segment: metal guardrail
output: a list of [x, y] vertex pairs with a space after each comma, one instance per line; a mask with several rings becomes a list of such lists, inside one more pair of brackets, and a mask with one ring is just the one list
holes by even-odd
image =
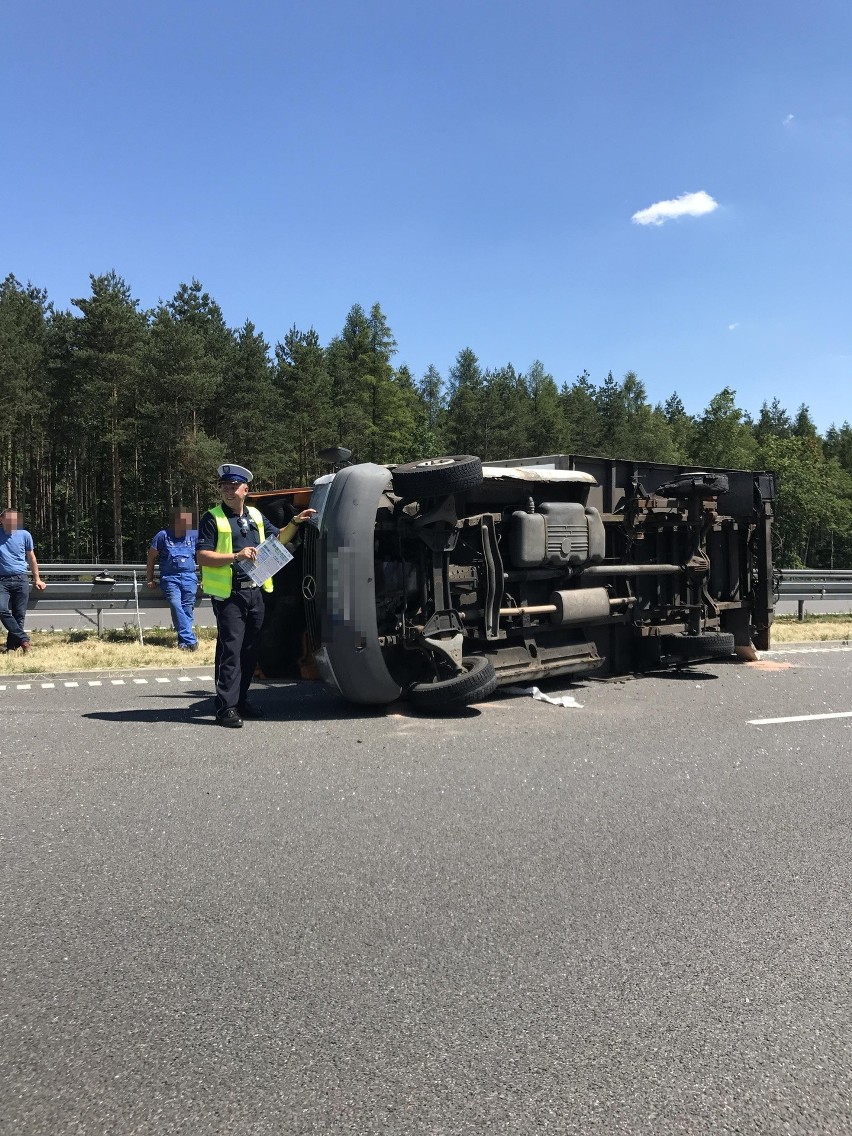
[[840, 600], [852, 600], [852, 570], [818, 569], [784, 569], [778, 591], [779, 598], [798, 601], [798, 618], [804, 620], [804, 606], [806, 602], [820, 602]]
[[[74, 611], [82, 615], [87, 611], [96, 611], [98, 636], [103, 637], [103, 610], [123, 610], [135, 614], [141, 606], [168, 609], [169, 605], [159, 588], [149, 589], [145, 586], [146, 564], [78, 564], [42, 563], [39, 569], [48, 586], [44, 592], [30, 591], [28, 611]], [[199, 593], [196, 605], [202, 600]]]
[[[146, 564], [93, 564], [45, 563], [39, 567], [49, 586], [46, 592], [31, 591], [28, 606], [30, 610], [50, 610], [97, 611], [98, 634], [103, 635], [102, 610], [121, 609], [135, 612], [139, 603], [152, 607], [168, 609], [168, 603], [159, 588], [151, 590], [145, 587]], [[783, 571], [778, 591], [779, 598], [799, 601], [799, 619], [804, 619], [804, 603], [848, 599], [852, 602], [852, 570], [790, 569]]]

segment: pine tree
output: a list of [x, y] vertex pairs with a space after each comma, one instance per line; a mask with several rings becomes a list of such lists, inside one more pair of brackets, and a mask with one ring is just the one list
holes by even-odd
[[98, 455], [103, 477], [110, 490], [113, 554], [117, 563], [123, 562], [124, 552], [122, 500], [126, 458], [134, 440], [134, 426], [139, 416], [143, 350], [147, 327], [147, 320], [125, 281], [114, 272], [99, 276], [90, 276], [92, 296], [72, 300], [82, 313], [75, 328], [75, 369], [87, 415], [92, 452]]
[[224, 388], [227, 393], [227, 413], [221, 415], [218, 436], [224, 444], [225, 456], [251, 468], [256, 480], [252, 487], [260, 490], [268, 481], [270, 472], [277, 465], [272, 449], [275, 443], [272, 429], [266, 428], [276, 420], [276, 392], [273, 385], [268, 344], [249, 320], [238, 332], [223, 375]]
[[746, 416], [735, 404], [736, 392], [727, 386], [713, 397], [703, 415], [697, 420], [692, 449], [693, 463], [718, 468], [753, 469], [756, 458], [757, 445]]
[[668, 425], [673, 447], [673, 462], [680, 464], [687, 464], [690, 459], [690, 452], [696, 428], [694, 419], [687, 413], [684, 405], [677, 392], [673, 392], [662, 408], [662, 413]]
[[600, 452], [608, 456], [627, 456], [620, 452], [623, 448], [627, 433], [628, 413], [624, 390], [621, 384], [617, 383], [610, 371], [606, 378], [596, 392], [595, 399], [601, 431], [598, 442]]
[[566, 428], [563, 406], [553, 377], [546, 372], [542, 363], [536, 359], [525, 376], [529, 400], [527, 431], [527, 447], [530, 453], [541, 455], [563, 452], [566, 445]]
[[644, 461], [669, 462], [676, 460], [676, 449], [670, 427], [663, 411], [659, 408], [653, 408], [647, 401], [645, 387], [634, 372], [628, 371], [620, 384], [619, 395], [624, 415], [617, 432], [611, 441], [612, 456]]
[[477, 357], [470, 348], [464, 348], [458, 355], [449, 373], [448, 394], [447, 439], [449, 451], [454, 454], [470, 454], [482, 456], [487, 447], [484, 426], [484, 381]]
[[18, 508], [40, 505], [48, 486], [39, 476], [43, 441], [42, 432], [48, 410], [45, 363], [47, 321], [50, 310], [46, 292], [31, 285], [23, 286], [10, 274], [0, 285], [0, 472], [0, 479], [5, 505], [15, 504]]
[[793, 424], [787, 412], [776, 397], [769, 406], [765, 400], [762, 405], [759, 417], [754, 429], [755, 438], [759, 445], [764, 445], [770, 436], [787, 437], [792, 433]]
[[567, 451], [580, 455], [595, 455], [603, 453], [603, 431], [596, 390], [587, 371], [584, 371], [571, 386], [564, 384], [560, 392], [560, 396], [566, 427], [566, 436], [565, 447]]
[[280, 484], [289, 477], [300, 485], [308, 484], [311, 479], [326, 471], [321, 465], [318, 454], [322, 448], [336, 443], [339, 439], [332, 395], [332, 383], [328, 372], [325, 353], [313, 328], [303, 333], [293, 325], [282, 342], [276, 345], [273, 383], [277, 392], [283, 429], [278, 436], [277, 469], [269, 475]]
[[376, 361], [373, 349], [374, 330], [362, 307], [356, 303], [349, 311], [341, 335], [332, 339], [326, 350], [326, 363], [332, 386], [332, 394], [336, 420], [336, 436], [328, 443], [344, 445], [352, 450], [354, 460], [363, 460], [366, 450], [365, 440], [369, 436], [372, 410], [370, 393], [366, 389], [371, 381]]
[[[216, 468], [226, 456], [223, 443], [217, 440], [225, 370], [231, 363], [236, 348], [233, 333], [227, 328], [220, 307], [194, 278], [190, 285], [182, 284], [171, 301], [160, 304], [153, 314], [146, 352], [146, 396], [143, 414], [147, 443], [143, 457], [146, 475], [160, 486], [157, 507], [161, 514], [175, 501], [192, 506], [196, 514], [209, 503]], [[148, 527], [156, 521], [152, 514]]]
[[511, 363], [497, 370], [485, 372], [482, 401], [484, 438], [481, 456], [487, 460], [500, 460], [527, 455], [529, 448], [528, 435], [529, 393], [523, 376], [518, 375]]
[[848, 421], [844, 421], [839, 430], [833, 423], [827, 431], [824, 443], [824, 450], [827, 457], [835, 459], [845, 471], [852, 473], [852, 428]]
[[448, 445], [446, 441], [447, 417], [447, 404], [441, 376], [435, 366], [430, 364], [426, 371], [417, 384], [419, 403], [417, 425], [418, 453], [412, 456], [439, 456], [447, 452]]

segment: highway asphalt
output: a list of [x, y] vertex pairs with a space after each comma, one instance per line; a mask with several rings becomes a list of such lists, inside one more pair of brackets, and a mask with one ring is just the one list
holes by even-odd
[[209, 718], [211, 675], [203, 670], [3, 679], [0, 820], [0, 1131], [11, 1136], [210, 1134], [677, 1134], [852, 1133], [852, 958], [849, 897], [852, 880], [852, 651], [820, 646], [773, 651], [754, 664], [720, 663], [632, 680], [547, 686], [574, 694], [582, 708], [566, 709], [506, 693], [456, 718], [416, 718], [401, 705], [369, 712], [341, 704], [319, 684], [258, 685], [256, 699], [269, 716], [236, 732], [217, 729]]

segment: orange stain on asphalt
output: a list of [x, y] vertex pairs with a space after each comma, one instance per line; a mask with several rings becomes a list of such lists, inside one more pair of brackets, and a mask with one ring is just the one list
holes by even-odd
[[794, 664], [787, 662], [764, 660], [745, 662], [743, 665], [753, 668], [768, 671], [779, 671], [793, 668]]

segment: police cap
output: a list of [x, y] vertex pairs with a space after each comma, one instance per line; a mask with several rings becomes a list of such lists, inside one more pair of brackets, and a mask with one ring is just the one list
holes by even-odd
[[253, 480], [253, 474], [246, 467], [232, 463], [224, 463], [218, 467], [218, 478], [220, 482], [223, 481], [244, 482], [249, 483]]

